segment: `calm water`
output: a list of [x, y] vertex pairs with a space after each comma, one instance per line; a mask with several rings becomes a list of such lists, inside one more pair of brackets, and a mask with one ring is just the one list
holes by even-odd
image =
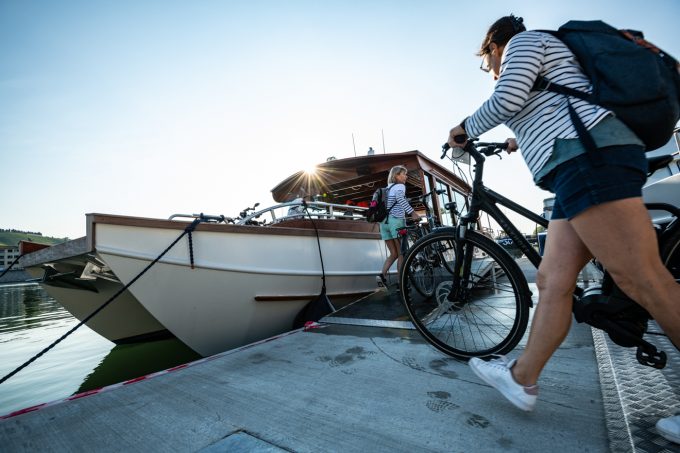
[[[176, 339], [164, 340], [138, 344], [117, 346], [83, 325], [58, 345], [17, 374], [0, 385], [0, 415], [31, 406], [67, 397], [74, 394], [112, 384], [198, 359], [198, 355]], [[79, 322], [37, 284], [16, 285], [0, 285], [0, 378], [5, 376], [46, 347]]]

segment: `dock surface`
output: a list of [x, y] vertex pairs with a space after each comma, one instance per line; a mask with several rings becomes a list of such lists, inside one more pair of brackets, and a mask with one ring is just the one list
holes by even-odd
[[[604, 336], [585, 325], [573, 324], [568, 337], [541, 376], [539, 401], [533, 413], [519, 411], [471, 372], [466, 363], [447, 357], [424, 342], [413, 329], [391, 327], [405, 321], [399, 313], [398, 295], [394, 291], [378, 293], [364, 302], [376, 316], [357, 317], [355, 305], [324, 319], [316, 328], [296, 331], [205, 359], [184, 368], [0, 421], [0, 451], [170, 451], [415, 452], [567, 451], [572, 452], [638, 451], [655, 452], [680, 451], [680, 446], [669, 443], [655, 433], [655, 421], [680, 409], [680, 363], [677, 352], [664, 348], [670, 357], [666, 370], [656, 370], [636, 364], [633, 350], [613, 346]], [[390, 311], [390, 320], [373, 319], [383, 310]]]

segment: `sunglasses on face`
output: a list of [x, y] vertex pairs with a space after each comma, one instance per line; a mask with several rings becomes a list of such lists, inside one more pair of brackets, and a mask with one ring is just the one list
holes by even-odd
[[488, 73], [492, 70], [491, 63], [490, 53], [487, 53], [483, 55], [481, 65], [480, 63], [480, 68], [483, 72]]

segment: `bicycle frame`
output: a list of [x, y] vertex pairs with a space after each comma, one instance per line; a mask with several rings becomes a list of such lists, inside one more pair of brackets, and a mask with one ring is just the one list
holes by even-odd
[[[484, 211], [493, 218], [526, 256], [534, 266], [538, 267], [541, 261], [540, 255], [500, 209], [498, 204], [506, 207], [526, 218], [545, 227], [549, 224], [547, 220], [488, 188], [483, 183], [483, 169], [485, 158], [475, 147], [470, 140], [463, 149], [473, 158], [475, 176], [473, 182], [468, 213], [460, 217], [456, 229], [456, 238], [464, 238], [470, 228], [476, 226], [480, 211]], [[462, 261], [457, 259], [456, 269], [453, 275], [452, 290], [446, 298], [450, 301], [467, 298], [467, 292], [472, 289], [471, 273], [473, 256], [472, 250], [465, 250], [465, 241], [456, 241], [456, 257], [463, 257]], [[461, 281], [466, 283], [461, 285]]]
[[[483, 164], [486, 160], [484, 155], [477, 150], [471, 141], [463, 149], [470, 154], [475, 162], [473, 167], [475, 172], [471, 194], [471, 201], [469, 211], [466, 215], [461, 217], [457, 226], [458, 237], [464, 237], [465, 232], [469, 229], [471, 224], [475, 225], [481, 211], [486, 212], [495, 220], [536, 268], [540, 265], [541, 257], [538, 253], [502, 211], [498, 208], [499, 204], [540, 225], [547, 229], [549, 221], [485, 186], [483, 182]], [[677, 219], [664, 227], [663, 234], [669, 234], [680, 227], [680, 208], [666, 203], [645, 203], [647, 210], [659, 210], [668, 212]]]
[[483, 182], [483, 165], [485, 158], [469, 141], [464, 150], [473, 157], [475, 175], [472, 187], [470, 207], [468, 213], [460, 218], [457, 228], [458, 237], [463, 237], [471, 225], [475, 225], [481, 211], [485, 212], [493, 218], [526, 256], [534, 266], [538, 267], [541, 261], [541, 257], [524, 236], [500, 209], [498, 205], [503, 206], [532, 221], [544, 227], [548, 226], [549, 221], [507, 198], [486, 187]]

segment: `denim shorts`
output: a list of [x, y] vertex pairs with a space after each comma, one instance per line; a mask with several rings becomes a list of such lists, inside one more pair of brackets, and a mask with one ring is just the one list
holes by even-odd
[[397, 218], [392, 216], [388, 216], [387, 222], [383, 221], [379, 223], [380, 227], [381, 238], [384, 240], [395, 239], [399, 238], [398, 231], [399, 229], [403, 229], [405, 226], [405, 218]]
[[643, 147], [636, 145], [619, 145], [598, 149], [604, 165], [595, 166], [587, 153], [577, 156], [570, 160], [561, 164], [545, 176], [542, 185], [556, 195], [551, 218], [552, 220], [573, 218], [590, 207], [612, 201], [641, 196], [641, 190], [647, 179], [647, 162]]

